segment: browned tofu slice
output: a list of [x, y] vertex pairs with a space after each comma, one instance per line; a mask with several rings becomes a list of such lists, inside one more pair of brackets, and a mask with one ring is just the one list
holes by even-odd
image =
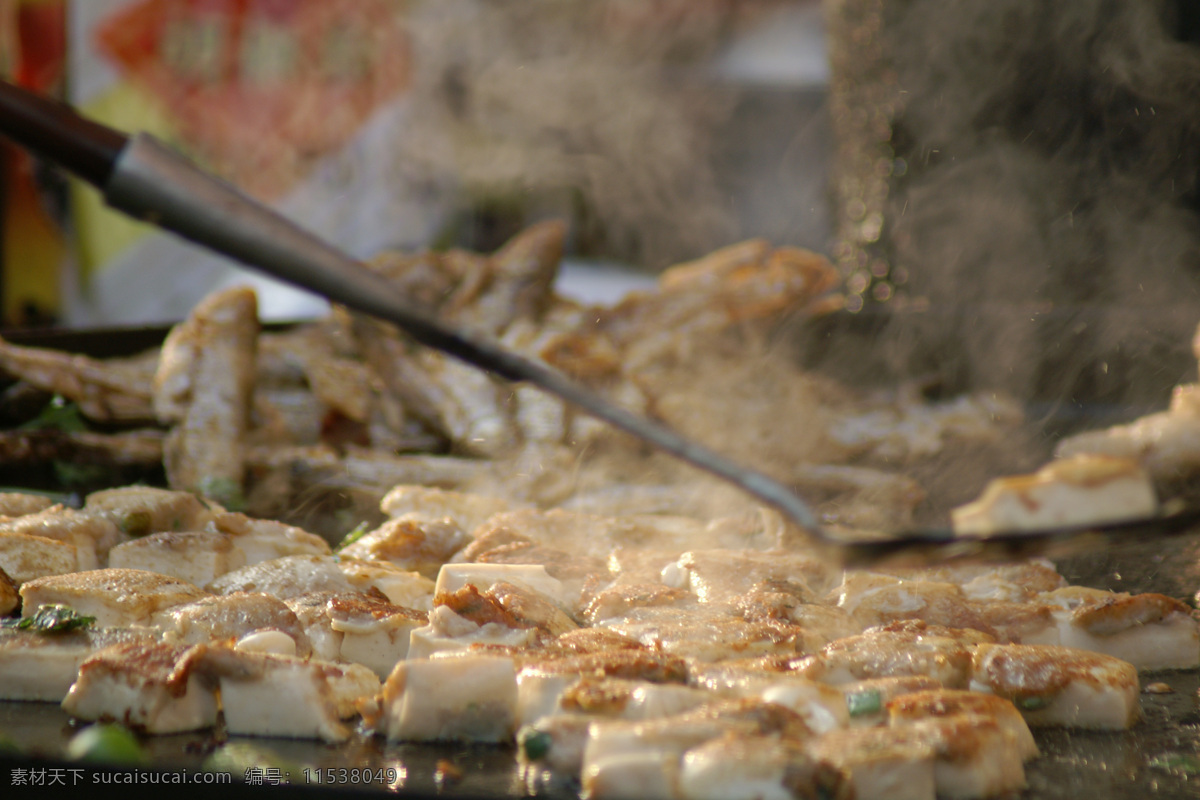
[[328, 602], [331, 629], [342, 635], [339, 661], [361, 664], [369, 668], [381, 679], [386, 679], [398, 663], [408, 656], [411, 632], [427, 623], [427, 614], [364, 596], [343, 594], [332, 596]]
[[381, 713], [378, 727], [390, 741], [466, 741], [491, 743], [509, 741], [516, 731], [518, 696], [515, 663], [509, 658], [486, 655], [464, 655], [450, 658], [407, 660], [400, 663], [384, 684]]
[[461, 527], [448, 518], [431, 520], [415, 515], [406, 515], [387, 521], [346, 547], [343, 552], [346, 556], [371, 561], [383, 561], [404, 569], [417, 572], [431, 579], [436, 577], [441, 565], [450, 560], [454, 553], [466, 546], [472, 540]]
[[1131, 664], [1109, 656], [1058, 646], [981, 644], [975, 650], [971, 688], [1011, 699], [1031, 726], [1051, 726], [1117, 730], [1131, 727], [1140, 717], [1138, 672]]
[[1192, 608], [1182, 601], [1161, 594], [1147, 593], [1135, 595], [1080, 587], [1067, 587], [1038, 596], [1037, 606], [1046, 610], [1050, 623], [1035, 634], [1023, 637], [1019, 641], [1026, 644], [1055, 644], [1109, 655], [1131, 663], [1140, 670], [1187, 669], [1200, 665], [1200, 625]]
[[996, 479], [989, 484], [979, 499], [953, 510], [951, 514], [955, 531], [964, 534], [984, 535], [1002, 530], [1023, 530], [1050, 527], [1080, 526], [1096, 522], [1125, 520], [1153, 516], [1158, 512], [1158, 500], [1149, 474], [1136, 460], [1105, 455], [1079, 454], [1051, 462], [1033, 474]]
[[84, 511], [112, 520], [125, 535], [135, 538], [161, 532], [202, 530], [213, 518], [214, 512], [191, 493], [144, 486], [129, 486], [93, 492], [85, 500]]
[[372, 703], [380, 688], [379, 679], [362, 665], [338, 665], [320, 661], [238, 650], [225, 646], [208, 647], [200, 645], [197, 657], [197, 669], [219, 682], [226, 729], [236, 735], [318, 739], [333, 743], [346, 741], [351, 730], [341, 721], [354, 715], [359, 704]]
[[244, 555], [234, 547], [232, 537], [222, 533], [207, 531], [185, 531], [156, 533], [118, 545], [109, 552], [109, 566], [115, 568], [138, 569], [175, 577], [198, 586], [204, 586], [222, 575], [244, 566]]
[[832, 641], [817, 654], [797, 664], [797, 671], [809, 678], [837, 684], [882, 677], [921, 676], [932, 678], [950, 688], [965, 688], [971, 676], [971, 642], [958, 639], [953, 629], [941, 629], [918, 624], [893, 626], [869, 630], [862, 634]]
[[312, 653], [312, 646], [306, 633], [295, 613], [281, 600], [265, 593], [245, 593], [239, 592], [226, 595], [208, 596], [186, 604], [173, 607], [154, 615], [153, 624], [164, 631], [164, 640], [188, 645], [229, 640], [238, 640], [261, 631], [275, 631], [293, 640], [292, 653], [305, 658]]
[[0, 567], [0, 616], [6, 616], [10, 614], [17, 608], [20, 603], [19, 588], [17, 583]]
[[129, 569], [105, 569], [39, 578], [22, 585], [23, 616], [30, 616], [42, 605], [59, 604], [69, 606], [79, 614], [95, 617], [97, 625], [103, 627], [122, 627], [151, 624], [152, 616], [165, 609], [194, 601], [208, 595], [205, 591], [185, 581], [151, 572]]
[[461, 529], [470, 532], [494, 515], [512, 509], [511, 501], [479, 494], [450, 491], [426, 486], [400, 485], [389, 491], [382, 500], [380, 506], [384, 513], [393, 518], [411, 515], [427, 520], [449, 519]]
[[47, 635], [28, 630], [0, 629], [0, 700], [61, 702], [76, 679], [81, 664], [95, 652], [115, 644], [150, 644], [157, 641], [158, 633], [149, 629], [99, 628]]
[[37, 578], [72, 573], [80, 570], [75, 543], [27, 534], [0, 532], [0, 567], [19, 585]]
[[167, 734], [209, 728], [217, 722], [218, 705], [214, 688], [193, 671], [187, 647], [156, 644], [123, 644], [105, 648], [82, 662], [77, 679], [61, 705], [73, 716], [87, 720], [111, 720], [155, 734]]
[[77, 569], [83, 570], [94, 569], [103, 564], [110, 549], [123, 540], [123, 534], [113, 522], [100, 516], [55, 505], [43, 511], [0, 522], [0, 534], [13, 533], [37, 536], [53, 539], [74, 545], [76, 550]]
[[323, 538], [297, 527], [273, 520], [259, 519], [232, 512], [221, 512], [216, 515], [210, 528], [231, 536], [235, 548], [243, 554], [244, 563], [248, 566], [288, 556], [308, 555], [327, 556], [332, 552], [329, 545]]
[[678, 778], [679, 796], [684, 800], [763, 800], [767, 798], [816, 797], [832, 800], [850, 800], [856, 796], [845, 772], [827, 761], [814, 757], [799, 741], [759, 734], [743, 735], [732, 733], [690, 749], [682, 756]]
[[224, 594], [235, 592], [264, 592], [284, 600], [304, 594], [321, 591], [354, 592], [353, 586], [340, 570], [337, 563], [331, 556], [311, 555], [293, 555], [261, 562], [235, 570], [219, 577], [206, 586], [215, 593]]
[[926, 737], [885, 727], [855, 727], [831, 732], [808, 743], [809, 750], [815, 757], [825, 760], [843, 770], [857, 798], [885, 800], [936, 800], [935, 765], [935, 747]]
[[54, 505], [54, 499], [43, 495], [19, 492], [0, 492], [0, 517], [17, 517], [40, 512]]
[[1000, 726], [1009, 730], [1023, 760], [1028, 760], [1038, 756], [1038, 749], [1031, 732], [1022, 715], [1010, 701], [994, 695], [970, 691], [946, 689], [934, 689], [902, 694], [887, 702], [886, 708], [889, 724], [896, 726], [930, 719], [959, 716], [987, 717], [996, 721]]

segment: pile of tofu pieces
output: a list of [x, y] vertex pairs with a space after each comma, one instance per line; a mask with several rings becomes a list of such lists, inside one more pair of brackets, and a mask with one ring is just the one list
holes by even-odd
[[[293, 737], [339, 743], [366, 735], [401, 741], [513, 744], [527, 776], [562, 776], [593, 798], [971, 798], [1000, 796], [1025, 786], [1024, 764], [1038, 755], [1031, 726], [1124, 730], [1139, 718], [1139, 670], [1191, 669], [1200, 664], [1200, 632], [1189, 605], [1159, 594], [1130, 595], [1071, 586], [1046, 562], [849, 573], [804, 553], [796, 531], [765, 509], [713, 520], [661, 515], [615, 517], [524, 507], [497, 498], [405, 485], [383, 498], [387, 522], [334, 552], [325, 540], [294, 527], [225, 510], [184, 493], [136, 486], [97, 492], [75, 510], [29, 495], [0, 495], [0, 635], [0, 700], [58, 703], [80, 720], [116, 720], [151, 735], [220, 728], [231, 736]], [[43, 633], [10, 624], [55, 604], [95, 620], [69, 633]]]

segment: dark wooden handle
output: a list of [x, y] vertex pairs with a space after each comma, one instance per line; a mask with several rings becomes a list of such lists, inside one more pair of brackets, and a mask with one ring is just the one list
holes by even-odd
[[81, 117], [69, 106], [0, 80], [0, 133], [22, 147], [99, 187], [107, 183], [117, 158], [127, 143], [127, 137], [119, 132]]

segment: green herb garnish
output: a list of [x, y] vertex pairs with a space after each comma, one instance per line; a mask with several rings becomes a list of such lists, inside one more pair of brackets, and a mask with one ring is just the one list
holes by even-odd
[[246, 503], [241, 485], [231, 478], [210, 476], [201, 480], [199, 487], [199, 494], [220, 504], [226, 509], [232, 511], [239, 511], [245, 508]]
[[20, 426], [20, 430], [32, 431], [37, 430], [54, 430], [69, 433], [85, 432], [88, 428], [77, 404], [68, 401], [60, 395], [55, 395], [38, 416]]
[[545, 757], [551, 748], [553, 740], [549, 733], [537, 729], [531, 726], [525, 726], [517, 732], [517, 743], [526, 758], [530, 761], [538, 761]]
[[63, 487], [86, 487], [103, 485], [112, 473], [111, 467], [98, 464], [85, 464], [59, 460], [53, 460], [52, 465], [56, 481]]
[[855, 717], [879, 713], [883, 706], [881, 693], [877, 690], [871, 689], [847, 694], [846, 699], [849, 715]]
[[1013, 699], [1014, 704], [1020, 709], [1026, 711], [1034, 711], [1042, 709], [1048, 706], [1050, 702], [1048, 698], [1037, 696], [1030, 696]]
[[334, 548], [334, 552], [339, 552], [345, 548], [361, 539], [369, 530], [368, 523], [364, 521], [351, 530]]
[[95, 623], [96, 617], [80, 615], [67, 605], [41, 605], [32, 616], [13, 620], [4, 620], [0, 625], [21, 630], [31, 630], [38, 633], [47, 634], [54, 634], [67, 632], [86, 627]]
[[67, 747], [67, 757], [72, 760], [91, 762], [125, 764], [147, 764], [149, 759], [136, 736], [127, 728], [121, 725], [108, 723], [89, 726], [73, 736]]

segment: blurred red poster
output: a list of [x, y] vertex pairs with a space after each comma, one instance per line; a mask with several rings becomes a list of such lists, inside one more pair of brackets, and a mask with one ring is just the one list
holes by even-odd
[[344, 145], [374, 111], [405, 88], [410, 74], [410, 49], [400, 13], [401, 5], [393, 0], [144, 0], [122, 8], [94, 28], [95, 47], [132, 82], [150, 92], [165, 107], [181, 144], [210, 166], [257, 195], [269, 198], [282, 194], [297, 181], [317, 158]]

